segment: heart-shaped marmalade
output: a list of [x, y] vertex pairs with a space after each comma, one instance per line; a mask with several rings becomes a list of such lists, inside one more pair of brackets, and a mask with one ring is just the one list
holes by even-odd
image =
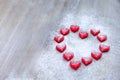
[[89, 33], [85, 31], [80, 31], [81, 29], [79, 25], [72, 25], [68, 28], [61, 28], [59, 31], [60, 35], [56, 35], [54, 38], [55, 41], [57, 42], [56, 49], [59, 53], [63, 53], [63, 57], [66, 61], [70, 61], [69, 66], [70, 64], [70, 67], [74, 70], [78, 70], [78, 67], [79, 69], [81, 65], [84, 64], [86, 66], [90, 65], [93, 61], [93, 59], [98, 61], [99, 60], [102, 58], [102, 53], [108, 52], [110, 50], [110, 46], [109, 46], [105, 44], [101, 44], [98, 46], [99, 50], [100, 51], [91, 51], [91, 56], [87, 57], [82, 57], [82, 58], [78, 60], [74, 60], [73, 61], [74, 55], [75, 57], [74, 52], [66, 52], [65, 50], [67, 49], [67, 45], [65, 44], [61, 44], [64, 40], [64, 36], [68, 37], [66, 36], [71, 32], [76, 33], [74, 34], [78, 34], [75, 36], [80, 35], [78, 36], [82, 39], [88, 38], [90, 32], [94, 37], [98, 36], [97, 37], [98, 41], [101, 43], [106, 41], [107, 39], [107, 35], [101, 35], [100, 30], [98, 29], [90, 29], [90, 31]]

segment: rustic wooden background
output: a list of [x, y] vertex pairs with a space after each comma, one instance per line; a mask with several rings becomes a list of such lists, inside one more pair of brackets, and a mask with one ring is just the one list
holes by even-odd
[[[107, 24], [111, 26], [109, 30], [116, 32], [114, 35], [113, 40], [115, 40], [113, 45], [117, 47], [113, 47], [113, 55], [116, 51], [116, 49], [119, 50], [120, 48], [120, 42], [116, 42], [120, 40], [119, 34], [120, 28], [120, 0], [0, 0], [0, 80], [37, 80], [35, 79], [42, 80], [66, 80], [70, 79], [63, 76], [61, 76], [66, 78], [61, 78], [58, 76], [56, 77], [54, 76], [50, 78], [44, 78], [48, 76], [46, 73], [45, 75], [41, 77], [42, 76], [38, 76], [44, 73], [37, 71], [36, 67], [34, 66], [37, 66], [36, 61], [43, 54], [42, 52], [43, 48], [46, 51], [47, 44], [49, 44], [50, 31], [54, 31], [59, 28], [56, 26], [60, 24], [60, 23], [64, 23], [64, 18], [69, 14], [76, 15], [80, 17], [81, 15], [85, 14], [89, 16], [89, 14], [96, 14], [95, 16], [98, 21], [101, 19], [98, 17], [104, 17], [106, 18], [102, 18], [103, 22], [107, 19]], [[102, 77], [98, 79], [96, 78], [94, 79], [101, 80], [120, 80], [119, 76], [120, 74], [119, 64], [115, 64], [115, 66], [111, 68], [115, 70], [114, 71], [113, 73], [118, 73], [111, 77], [107, 77], [107, 78], [100, 76]], [[116, 57], [116, 61], [112, 63], [118, 63], [120, 57]], [[87, 80], [82, 77], [81, 80]], [[75, 77], [74, 76], [72, 77], [74, 80], [78, 80], [73, 78]], [[60, 72], [55, 72], [56, 74]], [[118, 54], [114, 55], [118, 56]], [[49, 76], [51, 76], [50, 73]], [[47, 73], [47, 68], [46, 71]], [[77, 74], [79, 73], [74, 73]], [[100, 75], [95, 75], [98, 76]], [[114, 79], [109, 79], [112, 78]]]

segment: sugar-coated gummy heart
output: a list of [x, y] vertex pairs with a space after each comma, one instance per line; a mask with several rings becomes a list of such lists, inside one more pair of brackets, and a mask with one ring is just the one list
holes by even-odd
[[90, 29], [90, 33], [94, 36], [97, 36], [100, 32], [99, 28], [98, 30], [96, 29]]
[[65, 36], [65, 35], [69, 34], [69, 29], [67, 28], [61, 28], [60, 31], [61, 34]]
[[76, 32], [79, 30], [79, 26], [77, 25], [71, 25], [70, 27], [71, 31], [75, 33]]
[[65, 60], [69, 61], [74, 57], [74, 53], [72, 52], [64, 52], [63, 56]]
[[99, 47], [100, 51], [103, 52], [108, 52], [110, 50], [110, 46], [109, 46], [105, 44], [100, 44]]
[[95, 51], [91, 52], [91, 55], [95, 60], [99, 60], [102, 56], [102, 52], [98, 52]]
[[97, 38], [100, 42], [103, 42], [107, 40], [107, 36], [105, 35], [98, 35]]
[[79, 37], [82, 39], [84, 39], [88, 37], [88, 33], [86, 32], [79, 32]]
[[56, 36], [55, 35], [54, 39], [57, 43], [61, 43], [64, 39], [64, 36], [60, 35]]
[[77, 70], [81, 65], [80, 61], [76, 61], [72, 60], [71, 62], [70, 60], [70, 67], [75, 70]]
[[87, 66], [92, 63], [92, 58], [88, 57], [82, 57], [82, 59], [81, 59], [83, 64], [86, 66]]
[[65, 51], [66, 49], [66, 45], [64, 44], [62, 45], [56, 45], [56, 50], [60, 52], [61, 53]]

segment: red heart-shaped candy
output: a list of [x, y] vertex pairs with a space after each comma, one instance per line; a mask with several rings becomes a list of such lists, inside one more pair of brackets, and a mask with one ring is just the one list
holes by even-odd
[[69, 61], [74, 57], [74, 53], [72, 52], [66, 52], [63, 54], [64, 60], [65, 58], [68, 62]]
[[92, 63], [92, 58], [88, 57], [82, 57], [82, 59], [81, 59], [83, 64], [86, 66], [87, 66]]
[[79, 32], [79, 37], [82, 39], [84, 39], [88, 37], [88, 33], [86, 32]]
[[71, 25], [70, 27], [71, 31], [75, 33], [76, 32], [79, 30], [79, 26], [77, 25]]
[[66, 45], [64, 44], [62, 45], [56, 45], [56, 50], [60, 52], [61, 53], [65, 51], [66, 49]]
[[77, 70], [81, 65], [80, 61], [70, 61], [70, 67], [75, 70]]
[[92, 29], [90, 31], [93, 36], [95, 36], [99, 34], [100, 32], [100, 30]]
[[69, 29], [67, 28], [61, 28], [60, 31], [61, 34], [65, 36], [65, 35], [69, 34]]
[[57, 43], [59, 43], [63, 41], [64, 40], [64, 36], [60, 35], [59, 36], [55, 36], [54, 39]]
[[91, 51], [91, 55], [95, 60], [99, 60], [102, 56], [102, 53], [100, 52], [93, 51], [92, 53]]
[[99, 47], [100, 51], [103, 52], [108, 52], [110, 50], [110, 46], [104, 44], [100, 44]]
[[97, 38], [100, 42], [103, 42], [107, 40], [107, 36], [105, 35], [98, 35]]

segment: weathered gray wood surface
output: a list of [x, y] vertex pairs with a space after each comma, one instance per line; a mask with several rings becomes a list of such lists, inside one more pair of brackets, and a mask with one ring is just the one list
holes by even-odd
[[[87, 79], [96, 80], [120, 80], [120, 63], [120, 51], [119, 53], [120, 45], [120, 39], [119, 35], [120, 27], [120, 0], [0, 0], [0, 80], [27, 80], [31, 79], [36, 80], [89, 80]], [[56, 31], [56, 29], [59, 29], [60, 25], [68, 25], [72, 24], [79, 24], [83, 26], [87, 26], [91, 24], [94, 24], [94, 26], [101, 24], [103, 30], [107, 30], [107, 34], [109, 35], [111, 40], [107, 42], [109, 42], [112, 48], [107, 58], [105, 58], [101, 61], [99, 62], [102, 64], [96, 63], [96, 64], [101, 66], [95, 66], [95, 64], [93, 64], [89, 67], [83, 71], [82, 70], [74, 71], [70, 71], [72, 70], [67, 68], [70, 67], [63, 62], [65, 61], [62, 62], [59, 55], [53, 54], [57, 57], [54, 57], [47, 52], [54, 53], [55, 53], [53, 49], [53, 51], [49, 49], [51, 37], [52, 37], [51, 31]], [[58, 62], [54, 62], [54, 60], [58, 60]], [[46, 57], [45, 58], [46, 55], [50, 55]], [[55, 65], [56, 66], [51, 66], [51, 65]], [[56, 65], [61, 64], [58, 66]]]

